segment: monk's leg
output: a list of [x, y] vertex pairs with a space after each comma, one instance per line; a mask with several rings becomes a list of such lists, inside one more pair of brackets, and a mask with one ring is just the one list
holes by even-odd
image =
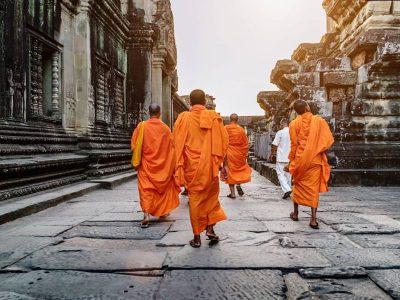
[[236, 197], [235, 192], [235, 185], [231, 184], [229, 184], [230, 192], [230, 196], [231, 198], [235, 198]]
[[311, 208], [311, 217], [310, 224], [313, 226], [318, 226], [317, 218], [316, 216], [317, 212], [317, 208]]
[[290, 217], [293, 221], [297, 221], [299, 220], [298, 217], [299, 212], [298, 211], [298, 206], [299, 208], [298, 204], [294, 203], [293, 202], [294, 206], [294, 209], [292, 213], [290, 213]]
[[201, 239], [200, 235], [194, 235], [193, 241], [192, 239], [189, 243], [193, 248], [199, 248], [201, 245]]
[[149, 213], [145, 212], [143, 212], [144, 216], [142, 221], [141, 222], [141, 227], [145, 228], [148, 227], [149, 221], [150, 220]]
[[219, 241], [219, 237], [215, 234], [214, 228], [215, 224], [210, 224], [212, 225], [208, 225], [206, 231], [206, 236], [212, 241]]

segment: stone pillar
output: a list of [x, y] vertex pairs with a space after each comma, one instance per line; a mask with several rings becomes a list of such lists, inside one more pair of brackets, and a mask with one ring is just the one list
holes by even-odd
[[152, 70], [152, 97], [151, 101], [152, 103], [156, 103], [161, 106], [162, 114], [163, 114], [163, 77], [164, 57], [160, 55], [153, 55]]
[[89, 1], [81, 1], [81, 4], [79, 12], [76, 18], [76, 29], [74, 42], [75, 46], [75, 72], [77, 88], [76, 122], [76, 128], [83, 133], [87, 132], [89, 128], [93, 127], [94, 113], [94, 104], [91, 95], [91, 56], [90, 33], [90, 19], [89, 12], [90, 8]]
[[4, 11], [5, 5], [4, 0], [0, 0], [0, 118], [4, 117], [5, 115], [5, 103], [3, 103], [3, 102], [5, 98], [5, 77], [4, 52], [4, 34], [5, 30], [4, 21]]
[[164, 123], [171, 127], [172, 125], [172, 107], [171, 86], [171, 76], [167, 75], [163, 77], [162, 88], [163, 95], [162, 100], [162, 119]]
[[60, 53], [56, 50], [52, 55], [52, 94], [51, 99], [52, 113], [55, 118], [59, 118], [60, 116], [60, 87], [59, 77], [60, 67]]

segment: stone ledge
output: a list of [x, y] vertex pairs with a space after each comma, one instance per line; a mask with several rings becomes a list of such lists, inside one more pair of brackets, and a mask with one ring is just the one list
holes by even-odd
[[0, 224], [3, 224], [12, 221], [16, 219], [36, 213], [76, 197], [81, 196], [94, 190], [102, 186], [98, 183], [80, 183], [75, 185], [74, 185], [51, 191], [31, 197], [6, 201], [0, 205]]
[[126, 182], [132, 179], [137, 178], [137, 172], [135, 171], [125, 173], [105, 178], [93, 180], [90, 181], [94, 183], [99, 183], [102, 188], [111, 190], [115, 188], [116, 186]]

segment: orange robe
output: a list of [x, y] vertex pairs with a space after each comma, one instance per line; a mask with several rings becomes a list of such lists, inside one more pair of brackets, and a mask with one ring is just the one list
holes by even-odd
[[[162, 122], [159, 118], [152, 118], [145, 123], [143, 143], [141, 164], [138, 170], [138, 183], [140, 199], [140, 204], [143, 211], [157, 217], [166, 215], [179, 206], [179, 196], [180, 188], [176, 183], [174, 178], [175, 158], [171, 131], [167, 125]], [[138, 125], [133, 134], [131, 142], [131, 148], [133, 152], [135, 146], [141, 124]]]
[[206, 229], [207, 225], [211, 225], [226, 219], [226, 215], [219, 202], [219, 180], [218, 176], [219, 170], [225, 156], [228, 144], [228, 137], [221, 118], [215, 111], [206, 110], [204, 106], [200, 105], [196, 105], [191, 108], [190, 112], [185, 112], [180, 114], [175, 124], [173, 134], [177, 158], [177, 162], [175, 174], [177, 181], [181, 186], [185, 185], [189, 193], [189, 210], [193, 232], [196, 236]]
[[235, 123], [231, 123], [230, 125], [225, 126], [229, 137], [229, 144], [227, 152], [227, 163], [229, 172], [227, 180], [225, 182], [232, 185], [246, 183], [251, 181], [251, 177], [252, 169], [247, 165], [248, 147], [248, 140], [246, 135], [244, 129]]
[[330, 169], [325, 152], [330, 148], [334, 141], [332, 134], [326, 121], [318, 116], [314, 116], [309, 112], [299, 116], [290, 123], [289, 130], [291, 141], [291, 150], [289, 156], [290, 164], [289, 169], [293, 179], [292, 196], [294, 203], [314, 208], [317, 208], [319, 203], [319, 192], [328, 192], [328, 182], [330, 175]]

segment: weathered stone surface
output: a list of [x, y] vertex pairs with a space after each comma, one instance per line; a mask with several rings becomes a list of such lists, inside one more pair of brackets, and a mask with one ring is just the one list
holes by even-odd
[[[219, 232], [243, 231], [256, 232], [265, 232], [269, 230], [266, 227], [262, 222], [255, 220], [252, 221], [248, 220], [237, 220], [239, 221], [233, 220], [228, 220], [218, 223], [215, 228]], [[190, 221], [177, 220], [171, 227], [170, 231], [186, 231], [191, 229]]]
[[312, 280], [308, 281], [310, 288], [310, 294], [305, 294], [310, 298], [304, 298], [307, 299], [343, 299], [364, 299], [373, 300], [377, 299], [382, 300], [388, 300], [391, 298], [387, 295], [371, 281], [367, 279], [326, 279], [324, 280]]
[[398, 270], [387, 270], [371, 271], [369, 272], [369, 276], [375, 283], [389, 294], [395, 299], [400, 299], [400, 270], [396, 269]]
[[357, 80], [357, 73], [355, 72], [325, 72], [327, 73], [323, 73], [322, 81], [324, 86], [351, 86], [356, 84]]
[[389, 227], [389, 226], [370, 223], [368, 224], [343, 224], [333, 225], [332, 228], [343, 234], [370, 234], [368, 233], [375, 234], [389, 234], [400, 233], [400, 228]]
[[108, 212], [92, 218], [89, 220], [92, 222], [102, 222], [123, 221], [133, 221], [138, 222], [142, 220], [143, 218], [143, 214], [138, 212], [121, 213], [117, 213], [111, 212], [113, 213]]
[[336, 249], [320, 249], [318, 250], [323, 256], [327, 258], [336, 266], [359, 266], [367, 268], [393, 268], [400, 267], [400, 250], [384, 249], [373, 248], [367, 249], [351, 249], [351, 252], [347, 249], [338, 248]]
[[363, 224], [369, 223], [369, 221], [363, 218], [362, 219], [362, 215], [356, 215], [351, 213], [341, 212], [337, 212], [333, 211], [333, 212], [326, 213], [328, 212], [319, 212], [318, 214], [318, 218], [326, 224], [330, 225], [339, 224], [348, 224], [348, 223], [352, 224], [356, 223]]
[[161, 269], [164, 260], [166, 256], [166, 252], [147, 252], [138, 250], [104, 249], [99, 249], [72, 247], [66, 247], [62, 246], [51, 247], [43, 249], [32, 254], [18, 262], [15, 266], [20, 266], [32, 269], [74, 270], [93, 271], [110, 271], [133, 270], [138, 270]]
[[6, 292], [0, 291], [0, 300], [37, 300], [39, 299], [35, 298], [19, 294], [12, 292]]
[[66, 231], [72, 227], [73, 226], [58, 226], [54, 225], [50, 226], [39, 225], [35, 226], [28, 226], [18, 227], [18, 228], [7, 231], [6, 233], [12, 236], [25, 236], [46, 237], [54, 237]]
[[359, 246], [354, 243], [346, 237], [342, 235], [335, 233], [317, 233], [313, 234], [296, 233], [292, 234], [285, 234], [279, 238], [283, 247], [308, 248], [355, 248]]
[[140, 228], [139, 223], [137, 223], [131, 226], [117, 226], [113, 227], [109, 226], [79, 226], [72, 229], [64, 233], [63, 236], [67, 238], [78, 237], [97, 238], [118, 239], [122, 239], [145, 240], [143, 239], [157, 240], [161, 239], [167, 232], [172, 223], [163, 222], [162, 223], [150, 224], [152, 225], [145, 229]]
[[71, 271], [35, 271], [24, 274], [19, 274], [14, 277], [0, 283], [0, 290], [10, 292], [17, 293], [27, 298], [2, 298], [0, 293], [0, 299], [69, 299], [73, 300], [78, 299], [149, 299], [153, 298], [161, 278], [153, 277], [145, 277], [99, 273], [90, 273]]
[[204, 246], [199, 249], [194, 249], [189, 246], [185, 246], [184, 248], [169, 256], [165, 263], [165, 265], [171, 268], [187, 269], [194, 268], [225, 268], [228, 266], [231, 268], [273, 268], [278, 267], [284, 269], [288, 268], [313, 267], [322, 267], [331, 266], [330, 262], [313, 249], [286, 249], [271, 247], [256, 247], [252, 246], [246, 247], [225, 246], [221, 245], [214, 247], [210, 247]]
[[[311, 232], [315, 233], [317, 232], [316, 230], [309, 227], [309, 221], [304, 221], [294, 222], [290, 220], [286, 221], [263, 221], [263, 222], [269, 230], [274, 232], [277, 233], [284, 233], [305, 232]], [[335, 231], [328, 226], [320, 223], [319, 225], [320, 229], [318, 231], [321, 232], [333, 232]]]
[[310, 288], [307, 282], [296, 273], [290, 273], [284, 276], [284, 278], [285, 284], [287, 289], [286, 296], [288, 300], [297, 300], [306, 295], [309, 295], [309, 288]]
[[307, 278], [343, 278], [364, 277], [368, 275], [365, 269], [361, 267], [345, 266], [347, 267], [334, 267], [318, 268], [300, 269], [299, 271], [302, 277]]
[[346, 236], [350, 239], [361, 246], [365, 248], [383, 248], [396, 249], [400, 249], [400, 234], [353, 234]]
[[158, 299], [248, 299], [285, 299], [285, 289], [281, 271], [263, 270], [197, 270], [196, 272], [188, 271], [173, 271], [165, 275], [163, 279], [159, 290], [156, 297]]

